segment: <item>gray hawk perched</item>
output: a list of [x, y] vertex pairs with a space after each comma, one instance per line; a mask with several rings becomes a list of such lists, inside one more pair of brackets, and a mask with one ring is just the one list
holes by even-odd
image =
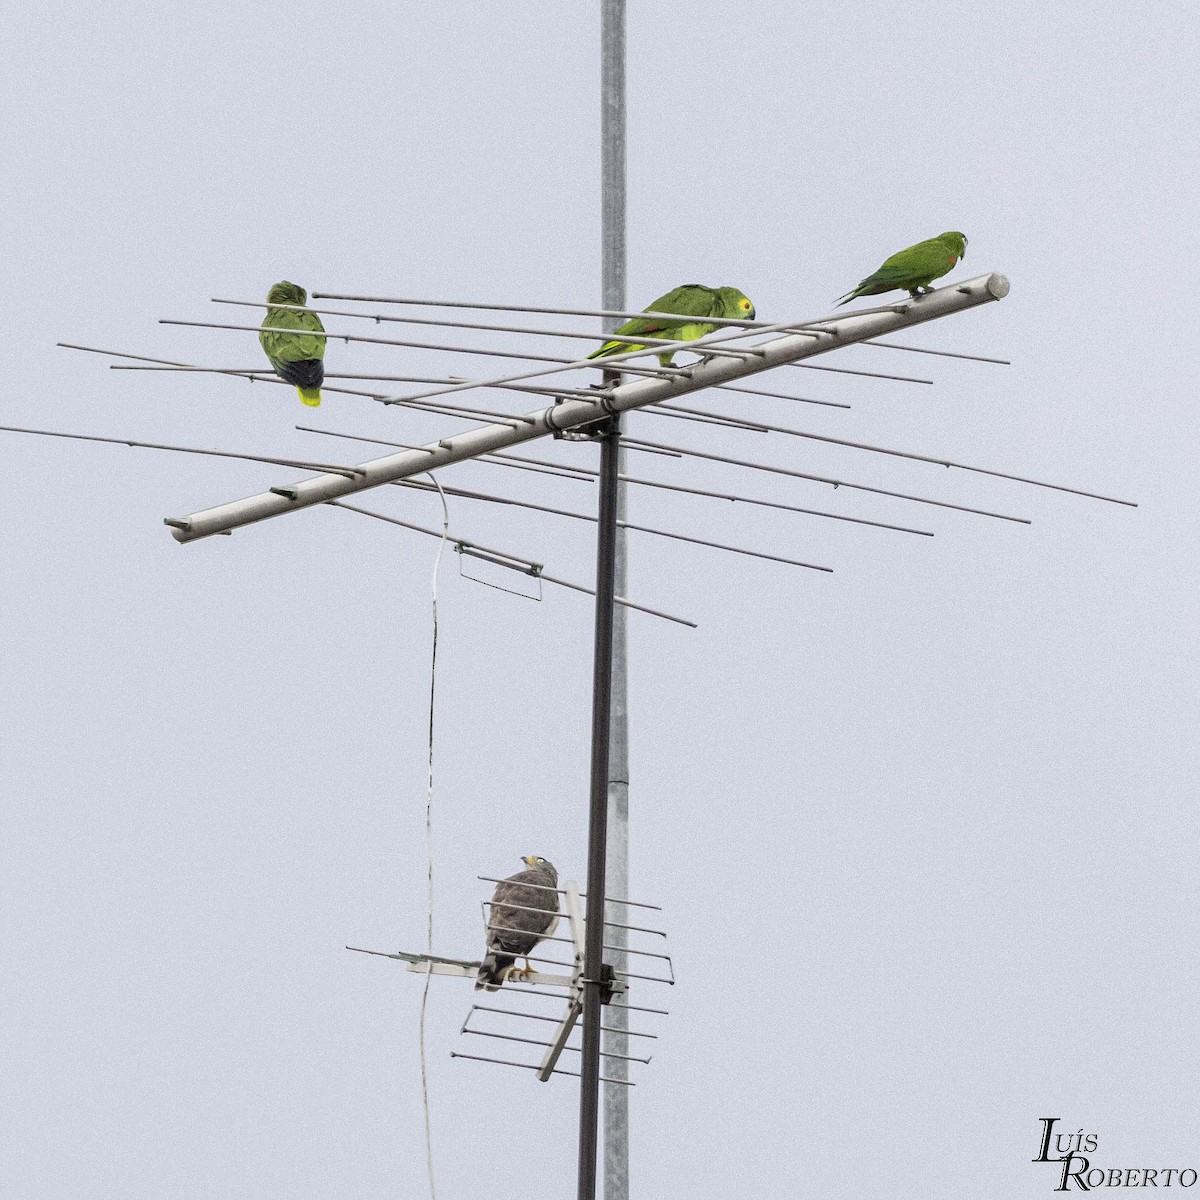
[[[485, 957], [480, 965], [475, 988], [490, 991], [498, 991], [518, 957], [527, 956], [541, 940], [554, 932], [559, 920], [558, 879], [556, 868], [543, 857], [525, 855], [522, 860], [528, 867], [497, 884], [490, 904]], [[531, 972], [527, 957], [525, 973]]]

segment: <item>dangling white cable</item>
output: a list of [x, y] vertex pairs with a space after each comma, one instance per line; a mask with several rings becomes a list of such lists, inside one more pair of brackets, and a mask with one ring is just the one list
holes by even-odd
[[[432, 612], [432, 638], [429, 704], [427, 793], [425, 818], [427, 861], [427, 954], [433, 954], [433, 849], [432, 826], [434, 730], [438, 633], [438, 575], [449, 528], [448, 507], [444, 491], [433, 473], [427, 473], [427, 477], [434, 483], [441, 499], [443, 510], [443, 530], [436, 554], [431, 586]], [[432, 972], [430, 962], [422, 992], [419, 1019], [419, 1051], [424, 1117], [425, 1140], [430, 1199], [436, 1200], [436, 1194], [432, 1150], [426, 1059], [425, 1032], [426, 1007]]]

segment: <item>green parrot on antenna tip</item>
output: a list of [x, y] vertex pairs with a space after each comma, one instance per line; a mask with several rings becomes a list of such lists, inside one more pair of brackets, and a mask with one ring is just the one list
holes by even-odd
[[[732, 287], [711, 288], [697, 283], [679, 286], [656, 300], [643, 311], [658, 313], [676, 314], [682, 319], [675, 321], [658, 317], [642, 317], [631, 319], [614, 331], [618, 335], [630, 337], [645, 335], [673, 340], [695, 341], [721, 327], [704, 321], [705, 317], [753, 320], [756, 314], [754, 305], [741, 291]], [[607, 341], [587, 357], [593, 359], [645, 348], [629, 342]], [[665, 367], [671, 366], [675, 349], [658, 354], [659, 363]]]
[[965, 254], [967, 239], [961, 232], [951, 231], [909, 247], [889, 257], [880, 268], [836, 302], [839, 306], [859, 297], [877, 295], [893, 290], [907, 289], [914, 298], [930, 291], [931, 282], [949, 272]]
[[[326, 341], [322, 322], [317, 314], [303, 307], [308, 299], [305, 289], [287, 280], [272, 285], [267, 298], [268, 307], [259, 336], [260, 342], [274, 370], [281, 379], [297, 388], [301, 400], [306, 406], [317, 407], [321, 403], [320, 389], [324, 378], [323, 359]], [[275, 305], [302, 306], [298, 307], [275, 307]]]

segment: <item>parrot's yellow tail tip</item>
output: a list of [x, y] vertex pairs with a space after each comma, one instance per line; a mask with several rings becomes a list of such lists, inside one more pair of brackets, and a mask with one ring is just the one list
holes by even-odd
[[298, 389], [299, 396], [303, 404], [309, 407], [316, 407], [320, 406], [321, 400], [321, 395], [319, 390], [311, 389]]

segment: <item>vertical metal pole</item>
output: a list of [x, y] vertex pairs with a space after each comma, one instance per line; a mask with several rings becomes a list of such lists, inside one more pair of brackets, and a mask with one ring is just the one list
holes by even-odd
[[580, 1103], [578, 1200], [595, 1200], [599, 1107], [600, 1045], [605, 904], [605, 886], [612, 667], [619, 436], [619, 418], [614, 418], [601, 438], [600, 489], [595, 620], [591, 765], [584, 976], [584, 998]]
[[[626, 310], [626, 0], [602, 0], [601, 35], [602, 309]], [[621, 605], [614, 614], [608, 795], [607, 895], [629, 896], [628, 831], [627, 611]], [[603, 1085], [604, 1139], [604, 1200], [629, 1200], [628, 1088], [617, 1082]], [[627, 1012], [622, 1008], [609, 1008], [606, 1024], [612, 1031], [604, 1033], [604, 1049], [614, 1055], [628, 1055]], [[617, 595], [628, 595], [626, 531], [618, 525], [615, 540], [615, 586]], [[610, 962], [617, 971], [626, 970], [626, 930], [612, 928], [605, 939], [618, 950], [610, 952]], [[626, 1079], [629, 1065], [625, 1058], [609, 1057], [605, 1073], [616, 1079]], [[618, 479], [616, 501], [618, 521], [626, 520], [626, 484]], [[618, 474], [625, 475], [625, 449], [618, 447]], [[620, 322], [612, 319], [607, 325], [609, 332]]]

